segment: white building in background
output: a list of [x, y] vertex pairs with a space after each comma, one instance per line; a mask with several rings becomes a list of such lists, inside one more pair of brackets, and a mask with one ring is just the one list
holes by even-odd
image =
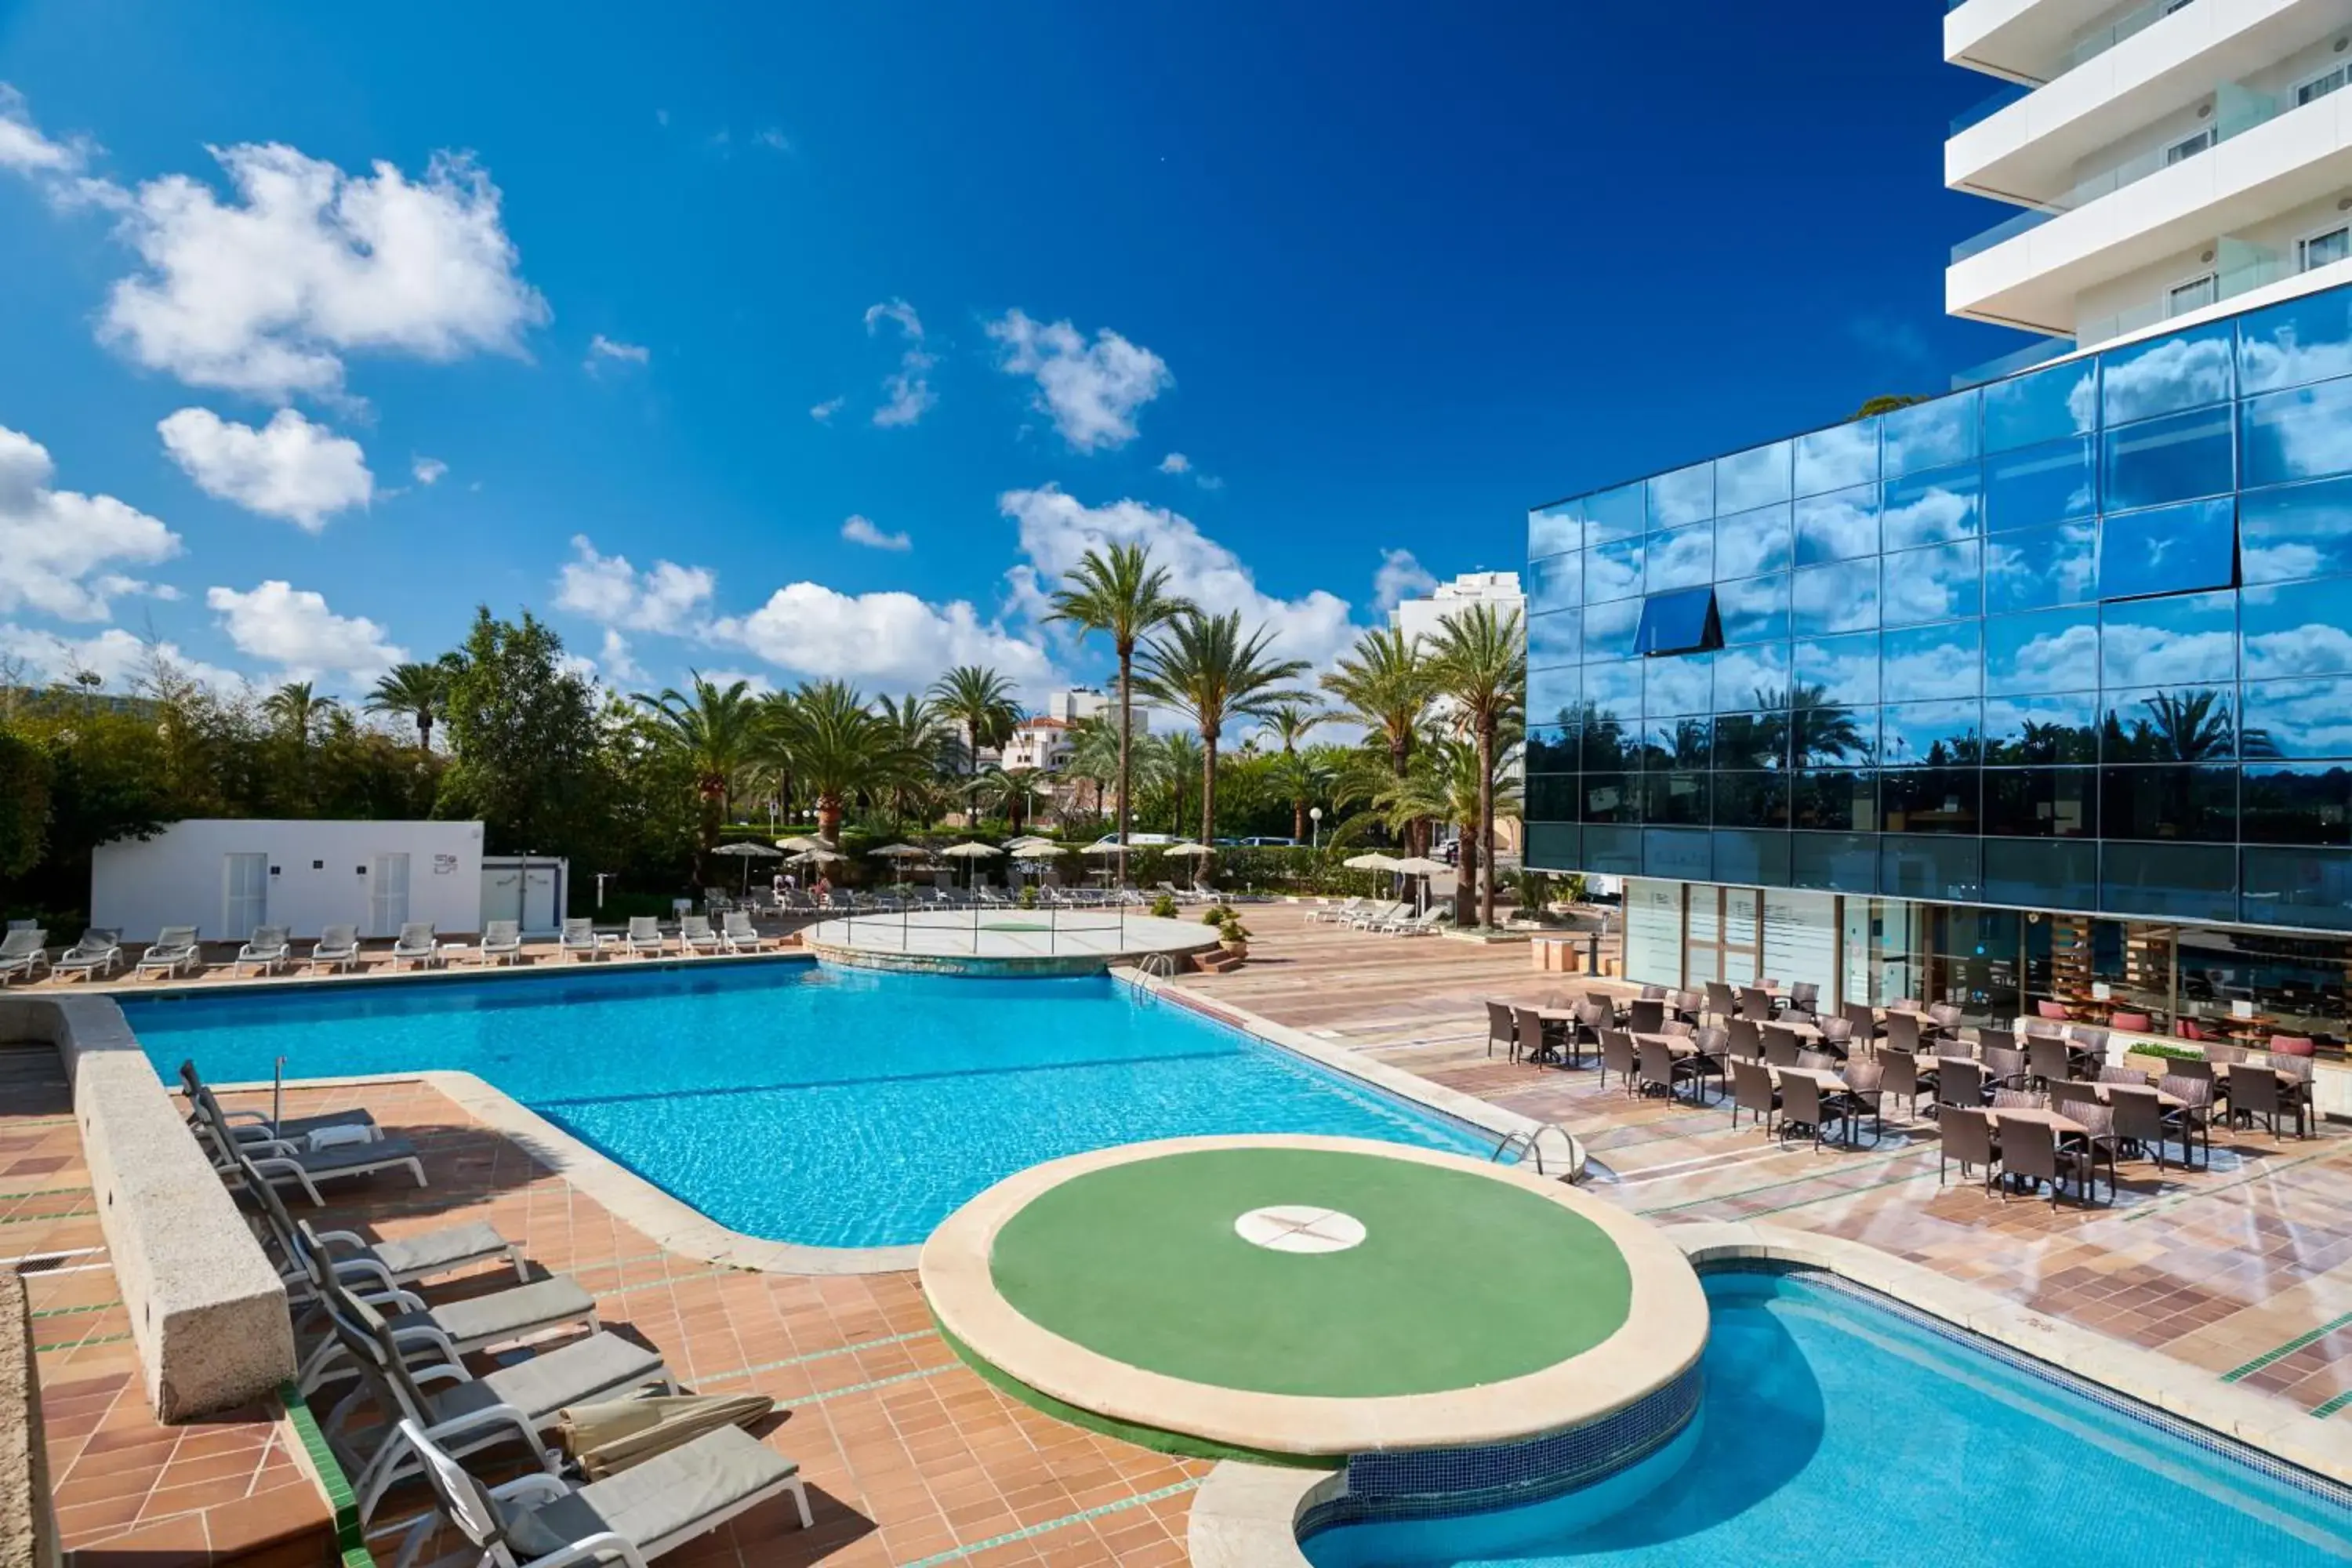
[[1003, 751], [1001, 765], [1007, 771], [1024, 768], [1056, 773], [1067, 763], [1073, 750], [1068, 721], [1056, 718], [1041, 716], [1025, 719], [1014, 727]]
[[[147, 840], [124, 839], [100, 846], [92, 855], [91, 924], [120, 931], [130, 940], [149, 941], [165, 924], [196, 924], [206, 941], [243, 940], [259, 924], [288, 926], [298, 937], [315, 937], [326, 924], [356, 924], [364, 937], [391, 937], [408, 921], [430, 921], [444, 933], [465, 934], [481, 931], [486, 890], [483, 826], [480, 822], [194, 819], [175, 822]], [[550, 924], [562, 909], [562, 862], [509, 858], [493, 867], [498, 902], [514, 901], [513, 918]]]
[[1402, 600], [1390, 613], [1390, 625], [1415, 641], [1437, 637], [1442, 620], [1476, 603], [1491, 605], [1499, 619], [1517, 612], [1525, 626], [1526, 600], [1517, 572], [1480, 572], [1462, 574], [1435, 587], [1428, 596]]
[[1947, 310], [1956, 316], [2024, 328], [2051, 337], [1985, 371], [2014, 370], [2075, 347], [2087, 350], [2352, 280], [2352, 93], [2342, 92], [2352, 67], [2352, 2], [2336, 0], [1958, 0], [1943, 20], [1946, 60], [2003, 80], [1995, 97], [1956, 120], [1944, 151], [1946, 184], [2015, 209], [1954, 249], [1947, 276]]
[[[1049, 693], [1038, 716], [1057, 720], [1066, 725], [1112, 714], [1116, 708], [1115, 699], [1099, 689], [1078, 688]], [[1137, 715], [1139, 730], [1142, 715], [1139, 710]]]

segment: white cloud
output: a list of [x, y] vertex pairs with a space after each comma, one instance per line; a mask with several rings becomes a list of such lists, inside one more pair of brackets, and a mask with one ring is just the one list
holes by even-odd
[[101, 596], [145, 596], [166, 602], [178, 601], [183, 595], [175, 585], [145, 580], [117, 573], [100, 574], [95, 581], [94, 586]]
[[331, 513], [371, 502], [375, 486], [359, 443], [311, 422], [291, 408], [281, 409], [260, 429], [224, 419], [203, 407], [187, 407], [168, 416], [157, 425], [168, 454], [202, 490], [261, 515], [290, 521], [310, 532], [320, 532]]
[[587, 535], [576, 535], [571, 540], [577, 557], [562, 567], [557, 584], [557, 605], [593, 619], [606, 627], [673, 635], [685, 631], [707, 606], [716, 587], [716, 575], [707, 568], [681, 566], [662, 559], [649, 571], [639, 574], [625, 555], [600, 555]]
[[1044, 648], [982, 618], [970, 602], [930, 605], [908, 593], [883, 592], [849, 595], [812, 582], [797, 582], [778, 589], [764, 605], [746, 616], [722, 619], [709, 628], [713, 641], [743, 647], [781, 668], [815, 678], [836, 677], [875, 690], [922, 689], [951, 666], [971, 662], [992, 668], [1030, 696], [1041, 695], [1055, 677]]
[[1188, 457], [1181, 452], [1171, 451], [1166, 455], [1157, 466], [1158, 471], [1164, 474], [1180, 475], [1190, 471], [1192, 466]]
[[381, 160], [368, 175], [353, 175], [281, 143], [212, 149], [234, 192], [226, 205], [210, 186], [186, 175], [164, 175], [121, 195], [123, 236], [138, 253], [144, 269], [113, 286], [100, 332], [142, 364], [169, 372], [184, 382], [283, 400], [298, 394], [340, 395], [348, 354], [373, 351], [447, 362], [478, 351], [522, 356], [524, 331], [550, 319], [545, 300], [519, 275], [519, 252], [501, 225], [499, 191], [466, 155], [436, 153], [417, 182]]
[[9, 85], [0, 82], [0, 167], [33, 176], [68, 176], [78, 174], [87, 166], [89, 149], [85, 143], [56, 142], [43, 134], [35, 124], [22, 94]]
[[1160, 356], [1106, 328], [1098, 331], [1092, 344], [1067, 321], [1040, 324], [1017, 308], [987, 325], [988, 334], [1005, 347], [1001, 367], [1005, 373], [1032, 376], [1036, 383], [1035, 406], [1051, 416], [1057, 429], [1075, 450], [1090, 451], [1121, 446], [1139, 434], [1134, 419], [1137, 410], [1175, 384], [1172, 374]]
[[884, 321], [895, 324], [908, 345], [902, 353], [898, 369], [884, 379], [885, 402], [872, 415], [872, 424], [885, 428], [914, 425], [938, 400], [929, 386], [927, 374], [937, 359], [920, 347], [925, 336], [919, 314], [908, 301], [896, 298], [868, 307], [863, 318], [866, 331], [873, 335]]
[[609, 361], [635, 365], [646, 365], [650, 360], [650, 349], [646, 346], [615, 340], [599, 332], [593, 335], [583, 367], [593, 373]]
[[1013, 607], [1033, 614], [1042, 600], [1043, 584], [1056, 582], [1091, 550], [1114, 542], [1148, 543], [1156, 564], [1169, 568], [1171, 592], [1188, 597], [1210, 613], [1240, 611], [1245, 625], [1271, 626], [1279, 656], [1306, 659], [1319, 668], [1352, 643], [1361, 628], [1350, 622], [1349, 603], [1320, 588], [1292, 600], [1263, 592], [1249, 570], [1229, 548], [1202, 534], [1190, 520], [1167, 509], [1129, 499], [1090, 509], [1055, 486], [1005, 492], [998, 499], [1002, 513], [1016, 521], [1024, 563], [1010, 574]]
[[180, 538], [159, 521], [111, 497], [85, 495], [49, 488], [55, 469], [48, 451], [28, 436], [0, 426], [0, 615], [26, 607], [68, 621], [96, 621], [110, 616], [109, 594], [138, 591], [136, 579], [100, 570], [115, 563], [153, 564], [173, 558], [181, 549]]
[[1427, 594], [1437, 586], [1437, 579], [1420, 564], [1411, 550], [1391, 549], [1382, 551], [1381, 563], [1374, 575], [1375, 608], [1384, 614], [1406, 598]]
[[442, 459], [421, 456], [414, 458], [411, 467], [412, 477], [418, 485], [429, 487], [446, 475], [449, 466]]
[[863, 515], [853, 515], [845, 521], [840, 531], [840, 537], [850, 542], [884, 551], [905, 552], [911, 548], [910, 539], [906, 531], [887, 532]]
[[0, 623], [0, 656], [22, 660], [31, 677], [47, 681], [64, 681], [87, 669], [101, 677], [106, 689], [121, 692], [131, 690], [157, 658], [176, 668], [181, 673], [215, 687], [235, 687], [245, 679], [240, 673], [192, 658], [168, 640], [152, 643], [121, 627], [111, 627], [88, 639], [75, 639], [15, 624]]
[[591, 662], [599, 675], [612, 681], [637, 683], [647, 679], [644, 668], [635, 662], [628, 640], [616, 629], [607, 626], [604, 629], [598, 658]]
[[220, 615], [222, 627], [240, 652], [278, 666], [287, 679], [307, 679], [334, 673], [355, 682], [367, 680], [407, 658], [405, 650], [384, 640], [384, 630], [368, 618], [336, 616], [318, 592], [295, 589], [284, 580], [267, 580], [246, 593], [217, 585], [207, 591], [206, 604]]
[[812, 405], [808, 411], [810, 417], [821, 424], [828, 424], [845, 404], [845, 396], [836, 396]]

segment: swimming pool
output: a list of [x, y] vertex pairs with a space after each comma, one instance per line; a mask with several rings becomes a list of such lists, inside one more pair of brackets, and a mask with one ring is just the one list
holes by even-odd
[[1309, 1536], [1304, 1549], [1316, 1568], [1647, 1568], [1697, 1563], [1823, 1562], [1847, 1568], [2050, 1564], [2257, 1564], [2283, 1568], [2352, 1561], [2352, 1510], [2132, 1416], [1850, 1293], [1792, 1276], [1733, 1271], [1706, 1278], [1712, 1320], [1696, 1439], [1671, 1477], [1621, 1514], [1580, 1529], [1580, 1494], [1468, 1517], [1349, 1524]]
[[1129, 1142], [1204, 1133], [1309, 1132], [1359, 1136], [1485, 1155], [1492, 1139], [1106, 977], [995, 981], [839, 971], [802, 964], [712, 964], [605, 966], [555, 975], [273, 988], [266, 992], [121, 999], [132, 1027], [167, 1083], [187, 1058], [213, 1080], [268, 1079], [282, 1054], [288, 1079], [440, 1068], [469, 1070], [724, 1226], [762, 1238], [837, 1247], [919, 1244], [951, 1209], [1002, 1177], [1045, 1160]]

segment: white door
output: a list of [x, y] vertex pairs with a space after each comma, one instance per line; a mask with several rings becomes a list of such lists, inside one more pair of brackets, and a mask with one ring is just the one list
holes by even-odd
[[371, 880], [369, 921], [370, 934], [379, 937], [394, 937], [408, 918], [409, 854], [402, 852], [376, 854]]
[[267, 922], [268, 860], [267, 854], [239, 853], [224, 856], [224, 924], [221, 935], [224, 939], [243, 942], [249, 938], [257, 926]]
[[520, 868], [512, 867], [485, 868], [482, 876], [482, 917], [485, 922], [499, 920], [523, 921], [524, 915], [524, 875]]
[[552, 867], [529, 867], [524, 871], [524, 889], [520, 917], [526, 932], [557, 931], [562, 927], [555, 906], [556, 877]]

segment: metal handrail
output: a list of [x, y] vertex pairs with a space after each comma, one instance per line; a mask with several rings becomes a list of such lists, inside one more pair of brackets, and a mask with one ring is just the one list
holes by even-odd
[[[1541, 1136], [1548, 1131], [1558, 1132], [1567, 1144], [1572, 1156], [1578, 1146], [1575, 1138], [1563, 1124], [1553, 1121], [1539, 1124], [1530, 1131], [1511, 1132], [1505, 1135], [1490, 1157], [1490, 1163], [1500, 1163], [1504, 1156], [1515, 1148], [1524, 1151], [1523, 1159], [1532, 1158], [1538, 1176], [1549, 1174], [1545, 1166], [1540, 1146]], [[1567, 1172], [1567, 1178], [1572, 1185], [1581, 1174], [1580, 1168]]]

